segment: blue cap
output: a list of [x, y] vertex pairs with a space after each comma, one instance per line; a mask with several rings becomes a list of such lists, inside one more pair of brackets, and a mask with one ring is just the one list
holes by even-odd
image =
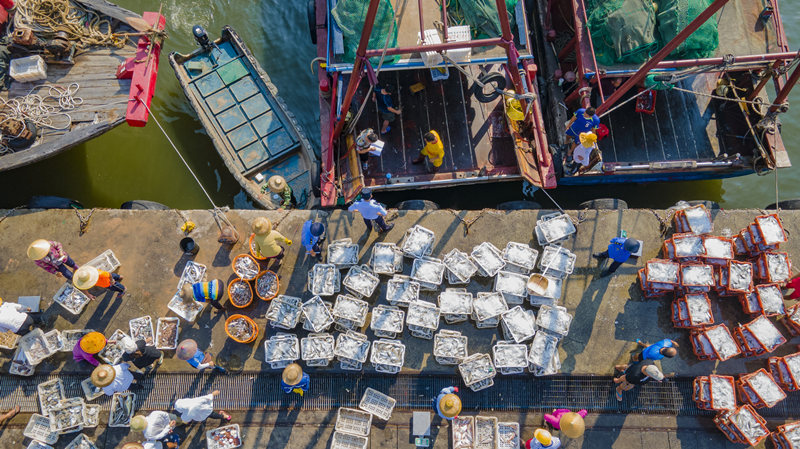
[[625, 250], [631, 253], [635, 253], [639, 250], [640, 244], [637, 240], [631, 238], [627, 238], [625, 241], [623, 246]]
[[310, 227], [310, 232], [313, 236], [318, 237], [322, 235], [325, 229], [323, 224], [321, 223], [312, 223]]
[[364, 188], [361, 192], [361, 195], [363, 199], [367, 200], [371, 199], [372, 195], [372, 190], [368, 188]]

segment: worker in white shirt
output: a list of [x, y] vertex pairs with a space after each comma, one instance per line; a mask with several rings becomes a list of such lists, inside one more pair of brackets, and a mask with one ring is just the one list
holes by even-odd
[[42, 321], [38, 313], [32, 313], [30, 308], [21, 304], [3, 302], [0, 298], [0, 332], [11, 331], [19, 335], [26, 335], [31, 329], [31, 325], [41, 325]]
[[387, 213], [385, 207], [372, 198], [372, 191], [365, 187], [361, 192], [361, 200], [353, 203], [348, 209], [351, 212], [357, 211], [361, 214], [368, 231], [371, 231], [376, 225], [379, 232], [387, 232], [393, 228], [395, 224], [388, 224], [383, 220]]

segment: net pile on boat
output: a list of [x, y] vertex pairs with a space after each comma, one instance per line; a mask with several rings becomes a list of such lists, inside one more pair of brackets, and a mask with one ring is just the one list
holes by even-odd
[[763, 368], [754, 372], [740, 376], [736, 383], [740, 399], [756, 408], [770, 408], [786, 398], [786, 394], [770, 374]]
[[770, 357], [768, 363], [771, 373], [774, 379], [781, 387], [785, 391], [800, 391], [800, 352], [780, 357]]
[[751, 405], [746, 404], [733, 410], [720, 411], [714, 419], [716, 425], [731, 442], [754, 446], [758, 444], [768, 436], [769, 432], [766, 426], [766, 421], [755, 411]]
[[771, 321], [765, 315], [759, 315], [757, 318], [734, 329], [733, 334], [742, 350], [742, 355], [746, 357], [754, 356], [772, 352], [779, 346], [786, 342], [786, 340]]
[[705, 410], [732, 410], [736, 408], [736, 390], [734, 378], [730, 376], [713, 375], [696, 377], [693, 381], [693, 398], [698, 408]]
[[706, 293], [700, 293], [698, 294], [688, 294], [682, 297], [675, 299], [672, 303], [672, 321], [674, 326], [678, 328], [693, 328], [715, 324], [711, 306], [710, 299]]
[[740, 354], [741, 350], [729, 330], [725, 324], [718, 324], [718, 325], [697, 329], [692, 329], [690, 336], [694, 354], [701, 360], [717, 360], [724, 361]]

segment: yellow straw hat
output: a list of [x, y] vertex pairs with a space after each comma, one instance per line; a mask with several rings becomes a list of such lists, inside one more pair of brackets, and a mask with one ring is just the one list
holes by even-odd
[[303, 373], [300, 365], [296, 363], [292, 363], [287, 366], [284, 370], [282, 374], [282, 379], [284, 383], [291, 386], [296, 385], [302, 380]]
[[442, 413], [445, 417], [452, 418], [458, 415], [462, 409], [462, 405], [460, 399], [457, 395], [451, 393], [446, 395], [439, 401], [439, 408]]
[[547, 430], [539, 428], [534, 433], [534, 438], [540, 443], [545, 446], [549, 446], [552, 442], [552, 438], [551, 434]]
[[255, 219], [252, 225], [252, 231], [257, 235], [261, 235], [268, 234], [272, 229], [272, 224], [268, 219], [263, 217], [258, 217], [260, 218]]
[[73, 285], [81, 290], [87, 290], [95, 286], [99, 278], [99, 271], [95, 267], [87, 265], [83, 265], [75, 271], [73, 278]]
[[572, 412], [563, 414], [559, 421], [559, 425], [560, 429], [567, 437], [575, 439], [580, 437], [584, 434], [585, 428], [585, 424], [583, 419], [579, 414]]
[[579, 134], [579, 139], [582, 145], [586, 147], [594, 145], [597, 141], [597, 135], [592, 132], [584, 132]]
[[30, 244], [27, 250], [27, 256], [32, 260], [39, 260], [45, 257], [49, 252], [51, 247], [50, 243], [46, 240], [42, 239], [38, 239]]
[[89, 354], [96, 354], [100, 352], [106, 345], [106, 339], [104, 335], [100, 333], [95, 331], [96, 332], [91, 332], [82, 337], [79, 343], [81, 349]]
[[128, 442], [123, 445], [121, 449], [144, 449], [144, 447], [141, 443], [137, 442]]
[[287, 185], [286, 181], [282, 176], [278, 175], [274, 175], [269, 178], [268, 183], [269, 188], [272, 192], [277, 193], [283, 193]]
[[147, 421], [145, 417], [141, 415], [136, 415], [131, 419], [130, 424], [130, 430], [142, 432], [147, 428]]
[[107, 364], [101, 364], [94, 369], [91, 375], [91, 380], [94, 385], [99, 388], [104, 388], [111, 384], [115, 378], [116, 373], [112, 366]]

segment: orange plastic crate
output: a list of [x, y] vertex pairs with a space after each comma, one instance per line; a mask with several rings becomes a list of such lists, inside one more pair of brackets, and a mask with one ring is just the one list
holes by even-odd
[[786, 394], [777, 383], [769, 372], [762, 368], [754, 372], [740, 376], [736, 383], [740, 399], [756, 408], [771, 408], [786, 398]]

